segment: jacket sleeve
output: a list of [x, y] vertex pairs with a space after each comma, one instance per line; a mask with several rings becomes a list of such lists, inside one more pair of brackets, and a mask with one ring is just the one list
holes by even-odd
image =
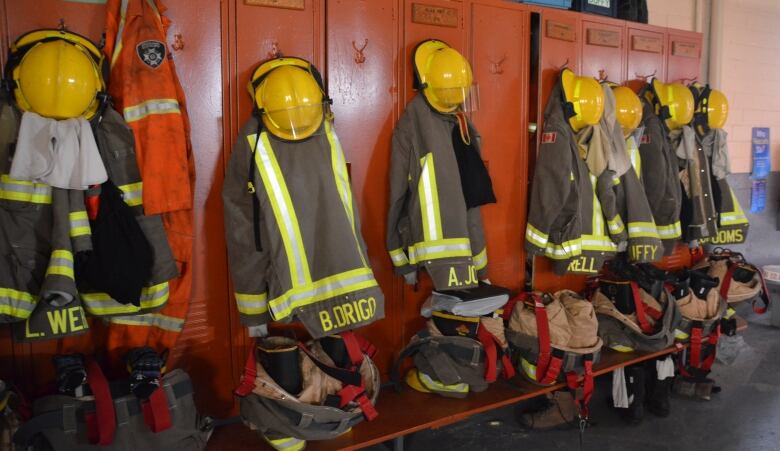
[[553, 224], [562, 211], [567, 199], [571, 194], [574, 181], [570, 143], [565, 133], [553, 128], [545, 127], [534, 171], [526, 232], [526, 250], [532, 254], [544, 254]]
[[69, 194], [67, 190], [52, 187], [52, 232], [51, 236], [52, 242], [51, 252], [40, 294], [41, 299], [58, 306], [72, 302], [78, 294], [75, 281], [74, 261], [73, 250], [71, 246], [69, 218]]
[[596, 188], [596, 194], [602, 209], [603, 215], [606, 220], [608, 233], [614, 243], [618, 244], [625, 243], [627, 239], [627, 232], [622, 218], [618, 209], [616, 193], [612, 186], [620, 182], [620, 178], [615, 177], [615, 172], [606, 169], [597, 179]]
[[480, 280], [488, 279], [488, 261], [486, 243], [481, 215], [481, 208], [473, 208], [468, 210], [467, 215], [470, 242], [471, 246], [473, 265], [477, 271], [477, 275]]
[[[252, 150], [245, 135], [239, 133], [239, 138], [232, 152], [227, 169], [222, 192], [224, 207], [225, 236], [235, 297], [242, 324], [250, 327], [271, 322], [267, 301], [267, 283], [266, 276], [269, 265], [268, 249], [261, 244], [262, 250], [257, 249], [254, 236], [254, 217], [251, 197], [257, 195], [254, 191], [250, 192], [248, 177]], [[261, 186], [259, 172], [253, 168], [253, 187]]]
[[68, 190], [68, 207], [69, 233], [72, 249], [74, 254], [92, 250], [92, 235], [91, 228], [85, 202], [85, 194], [91, 190], [100, 190], [96, 187], [86, 191], [72, 190]]
[[415, 267], [409, 260], [406, 251], [411, 244], [410, 233], [410, 219], [408, 215], [408, 200], [410, 193], [409, 182], [410, 172], [409, 163], [412, 145], [408, 136], [397, 128], [393, 134], [391, 155], [390, 178], [390, 194], [387, 224], [386, 246], [395, 270], [396, 274], [406, 274], [414, 271]]

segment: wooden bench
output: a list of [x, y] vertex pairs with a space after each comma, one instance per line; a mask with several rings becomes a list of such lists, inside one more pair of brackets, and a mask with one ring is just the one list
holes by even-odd
[[[565, 384], [560, 383], [552, 386], [544, 387], [532, 384], [521, 376], [517, 376], [511, 381], [500, 381], [493, 384], [484, 392], [470, 394], [466, 399], [450, 399], [431, 394], [418, 393], [404, 385], [400, 393], [389, 387], [382, 389], [377, 405], [380, 416], [376, 421], [360, 423], [351, 431], [335, 439], [327, 441], [309, 441], [306, 450], [354, 450], [394, 440], [394, 448], [399, 451], [403, 448], [403, 437], [422, 430], [442, 427], [467, 419], [473, 415], [510, 405], [564, 388]], [[207, 449], [212, 450], [245, 450], [270, 449], [256, 433], [241, 425], [233, 425], [216, 430]], [[660, 351], [651, 353], [621, 353], [606, 349], [602, 351], [599, 363], [594, 366], [594, 377], [607, 374], [619, 368], [684, 350], [685, 345], [675, 345]], [[742, 318], [738, 318], [738, 330], [746, 330], [747, 324]]]

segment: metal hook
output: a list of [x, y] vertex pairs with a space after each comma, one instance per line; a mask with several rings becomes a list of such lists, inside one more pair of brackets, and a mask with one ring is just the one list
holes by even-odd
[[681, 78], [680, 81], [683, 85], [686, 85], [697, 82], [697, 77], [692, 77], [690, 78]]
[[489, 70], [491, 74], [503, 74], [504, 70], [502, 66], [503, 62], [505, 61], [507, 57], [505, 53], [498, 61], [494, 61], [490, 60], [490, 65]]
[[283, 55], [280, 48], [278, 41], [272, 41], [271, 46], [271, 48], [267, 54], [269, 59], [272, 59], [282, 57]]
[[656, 75], [657, 71], [657, 70], [658, 69], [654, 70], [652, 74], [646, 75], [642, 75], [638, 73], [635, 73], [635, 76], [638, 78], [644, 79], [645, 82], [648, 82], [648, 80]]
[[560, 66], [558, 68], [559, 71], [563, 70], [563, 69], [568, 67], [569, 63], [569, 58], [567, 57], [566, 61]]
[[358, 48], [354, 39], [352, 42], [352, 46], [355, 51], [355, 57], [354, 59], [356, 64], [362, 64], [367, 60], [363, 52], [367, 46], [368, 42], [368, 38], [365, 38], [362, 47]]
[[58, 27], [57, 27], [60, 32], [64, 32], [68, 30], [66, 28], [65, 19], [63, 18], [59, 18], [58, 23]]
[[178, 51], [183, 50], [184, 48], [184, 41], [182, 35], [178, 33], [174, 35], [174, 42], [172, 45], [173, 50]]
[[608, 81], [608, 75], [606, 71], [607, 70], [601, 69], [598, 72], [599, 76], [598, 80], [600, 83]]

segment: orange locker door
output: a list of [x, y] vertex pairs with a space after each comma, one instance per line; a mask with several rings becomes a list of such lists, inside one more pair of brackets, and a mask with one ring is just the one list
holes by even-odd
[[[223, 125], [225, 136], [225, 159], [229, 158], [229, 153], [238, 131], [251, 114], [253, 104], [246, 88], [252, 72], [260, 62], [279, 56], [296, 56], [310, 61], [322, 70], [324, 46], [324, 0], [299, 0], [285, 2], [286, 7], [272, 6], [278, 2], [260, 0], [250, 3], [243, 0], [233, 0], [229, 18], [229, 23], [223, 39], [231, 49], [227, 74], [230, 89], [227, 116], [231, 120]], [[233, 328], [232, 340], [234, 345], [233, 374], [234, 380], [238, 381], [243, 370], [247, 350], [237, 345], [247, 344], [245, 330], [240, 324], [233, 297], [228, 296]]]
[[698, 79], [700, 72], [700, 63], [702, 43], [702, 35], [699, 33], [669, 29], [667, 38], [666, 55], [667, 60], [666, 67], [666, 82], [682, 82], [687, 85], [692, 81]]
[[660, 79], [665, 79], [665, 60], [664, 56], [665, 38], [665, 31], [661, 28], [644, 25], [629, 23], [627, 29], [627, 60], [625, 80], [632, 89], [638, 92], [644, 85], [646, 80], [649, 81], [654, 76]]
[[[421, 2], [410, 0], [404, 0], [403, 29], [403, 51], [399, 56], [403, 61], [402, 66], [403, 74], [400, 79], [404, 81], [399, 102], [400, 112], [404, 109], [406, 104], [416, 93], [412, 86], [413, 75], [412, 54], [418, 43], [429, 38], [442, 40], [465, 55], [465, 47], [464, 18], [465, 10], [462, 3], [444, 0], [425, 0]], [[403, 284], [403, 306], [402, 329], [403, 344], [407, 343], [410, 337], [423, 327], [424, 321], [420, 314], [420, 307], [432, 289], [432, 284], [425, 271], [419, 271], [420, 280], [416, 287]], [[380, 163], [389, 171], [389, 160], [385, 160]], [[383, 205], [387, 209], [387, 200]]]
[[394, 277], [392, 264], [385, 249], [388, 181], [392, 129], [397, 116], [399, 37], [397, 16], [400, 3], [396, 0], [331, 0], [328, 4], [326, 23], [327, 35], [327, 71], [325, 75], [329, 92], [332, 97], [336, 128], [350, 167], [351, 184], [361, 216], [362, 232], [368, 248], [370, 264], [385, 295], [385, 319], [360, 330], [380, 350], [375, 360], [383, 373], [387, 374], [395, 351], [402, 347], [401, 335], [402, 293], [400, 278]]
[[481, 208], [487, 243], [489, 278], [493, 283], [516, 290], [522, 289], [524, 270], [523, 242], [527, 200], [527, 120], [528, 64], [527, 53], [529, 46], [529, 14], [514, 4], [483, 1], [471, 4], [470, 44], [472, 64], [475, 80], [479, 87], [479, 107], [473, 115], [472, 119], [481, 136], [482, 155], [490, 174], [498, 203]]
[[601, 80], [604, 79], [621, 84], [624, 80], [626, 58], [624, 49], [625, 43], [625, 26], [623, 21], [600, 19], [582, 19], [581, 36], [582, 49], [581, 58], [581, 73]]

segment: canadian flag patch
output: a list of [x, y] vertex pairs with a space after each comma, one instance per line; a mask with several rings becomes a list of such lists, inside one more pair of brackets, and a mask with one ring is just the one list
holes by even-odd
[[641, 139], [640, 140], [640, 144], [648, 144], [651, 142], [650, 137], [649, 135], [642, 135]]
[[546, 132], [542, 134], [541, 139], [541, 143], [544, 144], [550, 143], [554, 143], [556, 142], [557, 134], [556, 132]]

